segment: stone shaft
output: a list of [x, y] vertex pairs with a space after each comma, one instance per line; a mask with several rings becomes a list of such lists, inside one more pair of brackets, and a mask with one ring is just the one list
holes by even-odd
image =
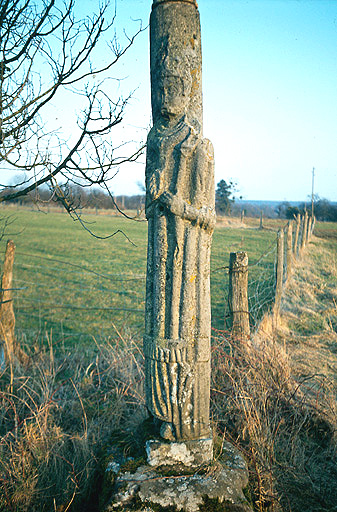
[[214, 197], [214, 162], [212, 145], [202, 134], [201, 45], [199, 14], [196, 1], [154, 0], [150, 23], [151, 63], [151, 91], [153, 124], [147, 143], [146, 182], [146, 214], [148, 221], [148, 245], [144, 349], [146, 366], [146, 398], [147, 406], [162, 437], [168, 441], [182, 441], [210, 438], [209, 419], [210, 370], [210, 254], [212, 234], [215, 222]]

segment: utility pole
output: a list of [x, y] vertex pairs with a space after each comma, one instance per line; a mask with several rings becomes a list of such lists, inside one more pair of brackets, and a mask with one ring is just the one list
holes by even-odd
[[312, 173], [312, 187], [311, 204], [311, 213], [312, 219], [314, 216], [314, 182], [315, 172], [315, 168], [313, 168]]

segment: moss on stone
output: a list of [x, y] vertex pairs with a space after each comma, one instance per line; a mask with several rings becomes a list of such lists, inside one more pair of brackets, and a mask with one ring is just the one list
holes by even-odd
[[165, 507], [151, 502], [147, 502], [143, 504], [147, 506], [145, 507], [150, 507], [153, 511], [154, 512], [177, 512], [177, 507], [175, 506], [169, 506]]
[[154, 512], [177, 512], [177, 506], [170, 506], [164, 507], [158, 504], [149, 501], [143, 502], [139, 497], [135, 497], [131, 502], [126, 505], [117, 506], [114, 510], [116, 512], [141, 512], [141, 511], [149, 508]]
[[146, 458], [143, 456], [135, 459], [131, 459], [122, 464], [120, 468], [119, 473], [124, 473], [126, 472], [135, 473], [138, 468], [143, 465], [146, 464]]

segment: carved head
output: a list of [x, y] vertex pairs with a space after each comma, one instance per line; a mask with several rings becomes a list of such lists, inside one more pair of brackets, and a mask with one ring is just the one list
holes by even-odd
[[176, 1], [172, 0], [154, 0], [150, 23], [151, 57], [151, 82], [153, 119], [154, 123], [159, 122], [163, 119], [181, 118], [186, 112], [191, 123], [201, 125], [202, 121], [201, 61], [201, 43], [199, 15], [195, 0]]
[[190, 99], [192, 87], [192, 79], [190, 69], [190, 52], [183, 51], [179, 48], [170, 47], [169, 51], [165, 52], [161, 63], [159, 63], [156, 74], [156, 80], [155, 93], [157, 108], [160, 113], [163, 117], [168, 117], [181, 116], [186, 112]]

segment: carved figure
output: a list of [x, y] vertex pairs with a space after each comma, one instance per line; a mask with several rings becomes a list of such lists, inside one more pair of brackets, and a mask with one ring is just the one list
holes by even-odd
[[146, 171], [146, 214], [148, 221], [148, 245], [144, 349], [146, 362], [146, 405], [160, 428], [161, 437], [171, 441], [195, 440], [210, 437], [209, 420], [210, 358], [210, 292], [209, 275], [211, 239], [215, 221], [214, 200], [214, 161], [212, 143], [202, 137], [201, 73], [200, 23], [195, 1], [180, 2], [154, 1], [151, 19], [151, 68], [153, 127], [148, 135]]

